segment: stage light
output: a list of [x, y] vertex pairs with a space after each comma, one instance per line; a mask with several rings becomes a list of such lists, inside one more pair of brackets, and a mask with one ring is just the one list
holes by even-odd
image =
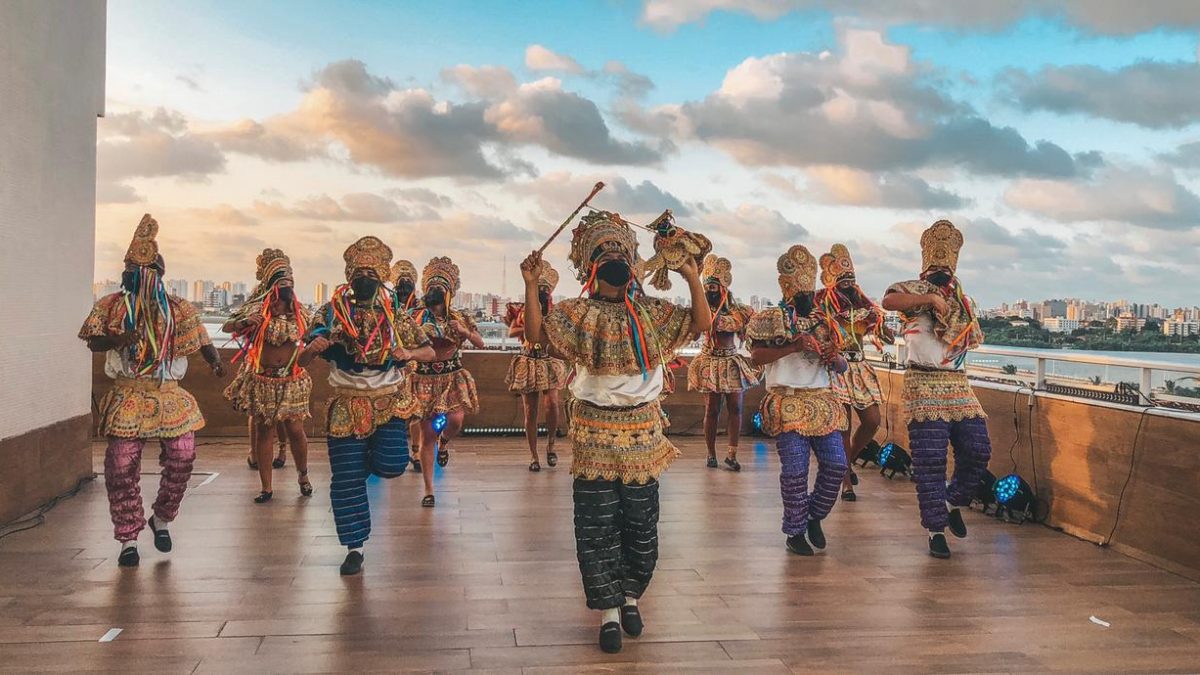
[[440, 433], [446, 427], [447, 421], [447, 416], [443, 413], [437, 413], [432, 420], [432, 427], [434, 431]]
[[755, 434], [763, 434], [763, 417], [761, 411], [756, 411], [752, 417], [752, 427]]
[[861, 462], [860, 466], [865, 467], [871, 464], [880, 465], [880, 456], [881, 446], [872, 438], [861, 451], [854, 460], [855, 465]]
[[996, 480], [995, 475], [985, 469], [981, 478], [979, 486], [972, 497], [970, 508], [977, 508], [986, 515], [994, 515], [998, 508], [997, 500], [994, 491]]
[[904, 449], [894, 443], [890, 442], [880, 448], [878, 455], [878, 463], [881, 468], [880, 474], [890, 479], [898, 473], [909, 475], [912, 459]]
[[1019, 524], [1033, 517], [1037, 502], [1036, 496], [1027, 482], [1014, 472], [996, 480], [993, 486], [993, 493], [997, 506], [996, 516], [1015, 521]]

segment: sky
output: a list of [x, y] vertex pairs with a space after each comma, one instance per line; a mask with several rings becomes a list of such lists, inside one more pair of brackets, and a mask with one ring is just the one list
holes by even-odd
[[[837, 241], [851, 249], [861, 286], [872, 295], [919, 272], [919, 232], [945, 217], [965, 232], [958, 276], [981, 305], [1056, 297], [1198, 305], [1200, 297], [1200, 4], [1191, 0], [1012, 0], [947, 4], [916, 0], [651, 0], [369, 2], [109, 0], [106, 109], [98, 134], [96, 280], [117, 278], [131, 233], [144, 212], [156, 215], [169, 278], [253, 281], [255, 256], [265, 247], [282, 248], [292, 259], [301, 296], [310, 300], [315, 282], [341, 283], [345, 248], [362, 235], [376, 235], [420, 269], [433, 256], [449, 255], [461, 267], [464, 291], [501, 292], [518, 293], [520, 259], [547, 238], [599, 180], [607, 185], [592, 204], [644, 223], [671, 207], [680, 225], [712, 238], [715, 253], [732, 259], [736, 296], [778, 296], [775, 261], [790, 245], [802, 243], [818, 256]], [[564, 234], [546, 252], [563, 276], [558, 293], [576, 294]]]

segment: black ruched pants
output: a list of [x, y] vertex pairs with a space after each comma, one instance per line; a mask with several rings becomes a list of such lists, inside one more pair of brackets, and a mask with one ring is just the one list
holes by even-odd
[[651, 580], [658, 556], [659, 484], [654, 479], [645, 484], [624, 484], [619, 481], [577, 479], [573, 483], [574, 517], [577, 553], [588, 608], [601, 610], [624, 606], [626, 597], [640, 598]]

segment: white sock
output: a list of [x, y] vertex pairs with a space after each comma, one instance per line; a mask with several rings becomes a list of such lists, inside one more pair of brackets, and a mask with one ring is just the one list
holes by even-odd
[[626, 605], [636, 607], [638, 604], [638, 599], [631, 597], [626, 597], [625, 602]]
[[944, 534], [944, 530], [930, 530], [928, 534], [930, 539], [934, 538], [936, 535], [940, 535]]
[[122, 542], [122, 554], [125, 550], [132, 549], [136, 549], [138, 543], [134, 540], [132, 541]]
[[602, 625], [610, 623], [619, 623], [620, 617], [619, 608], [611, 608], [603, 611], [602, 620]]

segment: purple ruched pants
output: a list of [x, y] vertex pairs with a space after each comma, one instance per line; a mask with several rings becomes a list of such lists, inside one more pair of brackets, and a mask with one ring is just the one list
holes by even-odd
[[[948, 526], [948, 502], [954, 506], [968, 506], [990, 460], [991, 448], [985, 419], [977, 417], [955, 422], [942, 421], [910, 422], [908, 426], [909, 439], [922, 525], [926, 530], [939, 531]], [[955, 466], [953, 476], [947, 487], [946, 480], [947, 454], [950, 444], [954, 450]]]
[[[841, 433], [836, 431], [824, 436], [811, 437], [792, 432], [787, 432], [777, 437], [776, 443], [781, 463], [780, 483], [784, 510], [782, 531], [789, 536], [797, 535], [806, 531], [809, 520], [820, 520], [827, 516], [836, 502], [840, 485], [847, 469], [847, 464]], [[818, 464], [817, 477], [810, 497], [808, 483], [810, 450], [816, 455]]]
[[[134, 541], [146, 525], [140, 487], [140, 468], [145, 439], [109, 438], [105, 459], [105, 480], [115, 538], [120, 542]], [[177, 515], [191, 474], [196, 456], [194, 434], [190, 432], [177, 438], [159, 439], [165, 454], [158, 494], [152, 508], [158, 522], [167, 523], [173, 521]]]

